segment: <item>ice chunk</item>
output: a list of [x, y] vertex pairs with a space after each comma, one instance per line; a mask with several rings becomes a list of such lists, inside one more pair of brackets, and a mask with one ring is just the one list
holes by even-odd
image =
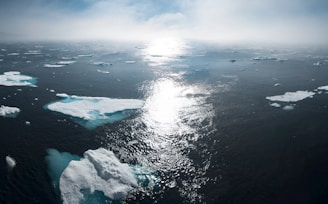
[[328, 85], [324, 86], [321, 86], [316, 89], [328, 91]]
[[69, 60], [78, 59], [78, 57], [63, 57], [60, 59], [65, 60]]
[[64, 93], [56, 94], [56, 96], [63, 98], [61, 101], [56, 102], [45, 105], [46, 109], [57, 112], [67, 115], [72, 116], [74, 121], [88, 129], [93, 129], [104, 124], [108, 123], [112, 123], [123, 119], [131, 115], [132, 110], [138, 109], [142, 107], [144, 103], [144, 101], [136, 99], [115, 99], [103, 97], [94, 97], [82, 96], [68, 95]]
[[260, 57], [256, 57], [251, 60], [253, 60], [257, 61], [264, 60], [278, 60], [278, 58], [274, 57], [262, 56], [258, 56]]
[[99, 70], [98, 68], [97, 72], [102, 73], [109, 74], [110, 72], [109, 71]]
[[8, 72], [4, 72], [4, 74], [0, 75], [0, 85], [7, 86], [30, 86], [35, 87], [36, 82], [36, 78], [29, 76], [20, 74], [20, 72], [15, 71], [12, 71]]
[[1, 105], [0, 108], [0, 116], [5, 117], [13, 118], [17, 116], [19, 114], [20, 110], [20, 109], [16, 107], [12, 107]]
[[59, 65], [69, 65], [74, 63], [77, 61], [71, 61], [73, 60], [69, 61], [60, 61], [55, 64]]
[[94, 57], [94, 54], [81, 54], [79, 55], [77, 56], [79, 57]]
[[40, 50], [30, 50], [27, 52], [23, 54], [25, 55], [41, 55], [42, 54]]
[[277, 103], [271, 103], [270, 106], [279, 108], [280, 106], [281, 108], [281, 105]]
[[44, 64], [44, 67], [49, 68], [56, 68], [63, 67], [66, 65], [60, 64]]
[[2, 59], [0, 59], [0, 62], [4, 60]]
[[[148, 171], [144, 172], [145, 168], [131, 167], [128, 164], [122, 163], [115, 157], [114, 153], [103, 148], [100, 148], [96, 150], [89, 150], [84, 153], [83, 158], [79, 161], [71, 161], [61, 175], [59, 184], [60, 186], [60, 190], [63, 203], [79, 203], [85, 201], [87, 198], [102, 195], [110, 199], [118, 201], [124, 199], [131, 190], [141, 185], [144, 185], [146, 180], [142, 179], [144, 176], [148, 177], [148, 179], [155, 178], [150, 175]], [[96, 192], [100, 192], [104, 194], [97, 193]]]
[[[29, 126], [30, 124], [31, 126], [31, 122], [29, 121], [25, 121], [25, 125]], [[33, 105], [33, 104], [32, 103], [32, 105]]]
[[133, 64], [137, 62], [135, 61], [129, 60], [131, 61], [125, 61], [126, 64]]
[[10, 169], [14, 168], [16, 166], [16, 162], [15, 159], [8, 155], [6, 157], [6, 162], [9, 168]]
[[304, 99], [314, 97], [312, 96], [316, 94], [315, 93], [311, 91], [298, 91], [294, 92], [287, 92], [284, 94], [283, 95], [271, 96], [266, 97], [266, 99], [272, 101], [289, 102], [296, 102]]
[[314, 63], [313, 62], [313, 66], [319, 66], [323, 64], [319, 61]]

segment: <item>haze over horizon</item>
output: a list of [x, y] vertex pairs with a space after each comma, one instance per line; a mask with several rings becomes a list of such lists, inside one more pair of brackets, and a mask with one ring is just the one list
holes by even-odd
[[0, 14], [1, 21], [0, 36], [2, 40], [122, 40], [142, 40], [160, 38], [164, 37], [213, 41], [224, 43], [244, 43], [255, 42], [259, 43], [324, 44], [328, 44], [328, 25], [326, 21], [328, 17], [328, 2], [323, 0], [308, 1], [304, 0], [292, 0], [288, 1], [278, 0], [252, 0], [248, 1], [242, 0], [231, 1], [223, 0], [175, 0], [171, 1], [157, 0], [143, 0], [139, 1], [127, 0], [54, 0], [34, 0], [28, 1], [14, 0], [12, 1], [1, 1]]

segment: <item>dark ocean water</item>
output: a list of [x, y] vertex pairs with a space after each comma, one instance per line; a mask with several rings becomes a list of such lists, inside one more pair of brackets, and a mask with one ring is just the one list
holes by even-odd
[[[37, 78], [37, 87], [23, 86], [0, 86], [0, 104], [20, 108], [22, 112], [15, 118], [0, 117], [0, 176], [0, 203], [61, 203], [60, 192], [53, 187], [46, 158], [48, 148], [81, 156], [85, 151], [102, 147], [112, 151], [121, 162], [131, 165], [142, 165], [152, 170], [156, 176], [156, 185], [150, 188], [140, 187], [132, 190], [124, 200], [111, 202], [142, 203], [328, 203], [328, 127], [328, 95], [326, 90], [319, 91], [318, 87], [328, 85], [328, 50], [311, 48], [291, 49], [246, 48], [220, 46], [171, 40], [146, 43], [63, 43], [0, 43], [0, 74], [9, 71], [17, 71]], [[45, 110], [44, 105], [59, 100], [55, 93], [66, 93], [71, 95], [128, 99], [140, 99], [145, 101], [143, 108], [134, 112], [128, 118], [90, 130], [74, 122], [69, 116]], [[271, 106], [267, 96], [280, 95], [298, 90], [313, 91], [315, 96], [296, 102], [278, 102], [281, 106], [292, 105], [294, 110], [285, 110]], [[5, 158], [8, 154], [18, 162], [14, 169], [9, 170]], [[53, 64], [69, 60], [77, 62], [61, 67], [44, 67], [45, 64]], [[32, 124], [26, 126], [26, 120]]]

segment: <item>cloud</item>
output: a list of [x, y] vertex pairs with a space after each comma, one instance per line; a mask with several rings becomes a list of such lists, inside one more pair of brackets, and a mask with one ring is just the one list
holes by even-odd
[[327, 5], [324, 0], [307, 1], [303, 0], [291, 0], [287, 1], [279, 0], [236, 0], [232, 1], [224, 0], [174, 0], [169, 3], [163, 0], [153, 1], [142, 0], [137, 2], [130, 0], [74, 0], [68, 1], [58, 0], [54, 1], [44, 0], [31, 0], [28, 5], [24, 0], [21, 4], [7, 3], [0, 8], [1, 26], [0, 31], [4, 32], [15, 33], [15, 38], [40, 40], [45, 39], [118, 39], [141, 40], [155, 38], [163, 36], [177, 36], [191, 39], [212, 40], [223, 42], [238, 42], [305, 43], [328, 43], [328, 38], [325, 34], [328, 30], [328, 26], [325, 20], [328, 16]]

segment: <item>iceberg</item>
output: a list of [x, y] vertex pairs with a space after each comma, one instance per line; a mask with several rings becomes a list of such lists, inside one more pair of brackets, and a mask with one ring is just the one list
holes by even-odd
[[1, 75], [0, 76], [0, 85], [7, 86], [30, 86], [35, 87], [36, 82], [36, 78], [30, 76], [24, 75], [17, 71], [8, 71], [10, 72], [5, 72]]
[[[140, 168], [137, 166], [132, 167], [125, 163], [121, 163], [116, 157], [113, 152], [102, 148], [94, 150], [89, 150], [85, 152], [80, 160], [72, 160], [62, 172], [59, 179], [60, 194], [64, 204], [69, 203], [78, 203], [85, 202], [88, 200], [96, 200], [104, 202], [119, 201], [125, 199], [130, 191], [140, 186], [152, 187], [154, 185], [156, 177], [149, 171], [145, 171], [145, 168]], [[61, 156], [56, 153], [59, 158], [59, 161], [53, 156], [51, 161], [60, 162]], [[67, 162], [68, 154], [63, 159], [63, 167]]]
[[295, 92], [287, 92], [284, 94], [283, 95], [271, 96], [266, 97], [266, 99], [272, 101], [289, 102], [295, 102], [300, 101], [307, 98], [312, 98], [315, 93], [311, 91], [297, 91]]
[[126, 118], [130, 116], [133, 112], [135, 110], [143, 107], [144, 101], [136, 99], [115, 99], [103, 97], [94, 97], [84, 96], [68, 95], [63, 93], [55, 95], [58, 97], [64, 98], [60, 101], [50, 103], [44, 106], [44, 108], [49, 110], [67, 115], [72, 117], [72, 120], [88, 129], [93, 129], [97, 127], [108, 123], [112, 123]]
[[9, 168], [10, 169], [14, 168], [16, 166], [16, 162], [14, 158], [13, 158], [8, 155], [6, 157], [6, 162]]
[[328, 91], [328, 85], [324, 86], [321, 86], [316, 89]]
[[20, 109], [16, 107], [12, 107], [1, 105], [0, 108], [0, 116], [5, 117], [14, 118], [19, 114], [20, 110]]

